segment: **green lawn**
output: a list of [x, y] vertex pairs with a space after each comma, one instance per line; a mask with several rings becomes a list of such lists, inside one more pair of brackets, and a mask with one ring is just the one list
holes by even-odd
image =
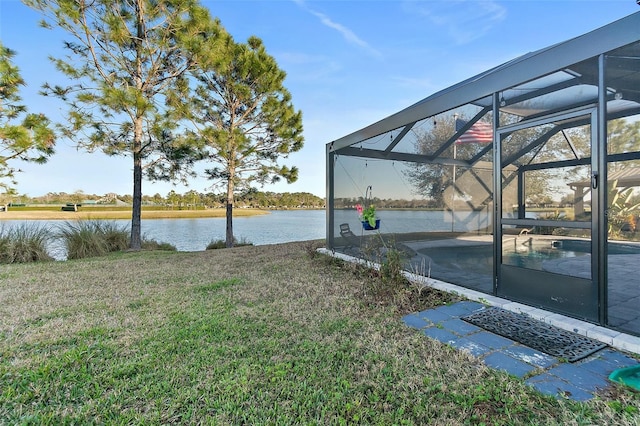
[[418, 300], [416, 289], [382, 281], [373, 273], [313, 253], [311, 242], [187, 253], [167, 252], [120, 253], [107, 257], [76, 261], [0, 266], [0, 424], [384, 424], [518, 424], [640, 424], [639, 394], [614, 386], [593, 401], [581, 403], [541, 396], [518, 379], [489, 369], [472, 357], [430, 339], [403, 325], [400, 316], [412, 310], [453, 301], [454, 297], [433, 291], [423, 292]]

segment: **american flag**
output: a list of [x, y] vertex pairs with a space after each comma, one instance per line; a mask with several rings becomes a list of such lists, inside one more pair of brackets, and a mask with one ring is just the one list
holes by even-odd
[[[485, 122], [479, 121], [475, 123], [463, 134], [459, 138], [456, 142], [458, 144], [481, 143], [489, 143], [493, 142], [493, 136], [492, 125]], [[468, 122], [457, 118], [455, 122], [456, 131], [458, 131], [464, 127]]]

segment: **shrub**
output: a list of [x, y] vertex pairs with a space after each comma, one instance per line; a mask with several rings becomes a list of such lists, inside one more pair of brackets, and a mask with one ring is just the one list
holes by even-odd
[[[107, 255], [108, 253], [127, 250], [130, 242], [130, 233], [127, 225], [121, 225], [114, 221], [88, 220], [82, 220], [74, 222], [67, 222], [59, 228], [58, 236], [62, 239], [67, 250], [67, 259], [77, 259]], [[147, 250], [158, 250], [177, 251], [176, 247], [168, 243], [163, 243], [143, 236], [142, 243], [142, 249]]]
[[105, 255], [109, 252], [108, 248], [109, 246], [104, 235], [101, 231], [101, 226], [99, 222], [88, 220], [84, 221], [80, 220], [75, 222], [65, 222], [59, 229], [58, 235], [63, 241], [67, 251], [67, 259], [78, 259]]
[[24, 223], [6, 230], [4, 226], [0, 227], [0, 263], [23, 263], [41, 261], [50, 261], [54, 259], [47, 252], [47, 247], [51, 237], [51, 232], [46, 226]]
[[206, 246], [206, 250], [208, 250], [221, 249], [226, 248], [226, 243], [224, 239], [219, 239], [217, 240], [213, 240]]
[[112, 252], [124, 250], [128, 247], [129, 237], [128, 229], [126, 225], [120, 225], [113, 221], [87, 220], [82, 220], [74, 222], [65, 222], [65, 224], [59, 227], [58, 235], [63, 241], [67, 251], [67, 259], [77, 259], [91, 257], [102, 256]]
[[[226, 248], [226, 241], [223, 239], [219, 239], [217, 240], [213, 240], [207, 245], [206, 250], [221, 249]], [[242, 237], [239, 242], [234, 236], [233, 241], [234, 248], [235, 247], [247, 246], [251, 246], [254, 244], [244, 239], [246, 238]]]
[[119, 225], [115, 222], [96, 222], [96, 228], [104, 237], [108, 252], [122, 251], [127, 249], [129, 246], [129, 240], [130, 240], [128, 227], [125, 225]]
[[163, 242], [159, 242], [153, 239], [148, 238], [143, 236], [141, 245], [143, 250], [154, 250], [173, 251], [177, 251], [177, 248], [173, 245], [169, 243]]
[[380, 266], [380, 276], [383, 283], [387, 283], [393, 285], [400, 283], [404, 284], [406, 281], [403, 274], [404, 267], [400, 251], [394, 248], [387, 250], [386, 254]]

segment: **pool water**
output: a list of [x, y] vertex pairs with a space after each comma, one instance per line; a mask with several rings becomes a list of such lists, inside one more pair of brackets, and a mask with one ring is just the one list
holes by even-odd
[[511, 251], [503, 247], [503, 254], [502, 263], [505, 264], [529, 269], [544, 270], [544, 262], [555, 259], [568, 258], [583, 256], [589, 254], [587, 251], [582, 251], [568, 248], [561, 246], [553, 246], [550, 241], [548, 245], [541, 246], [539, 245], [525, 246], [525, 250], [519, 248], [515, 251], [511, 247]]
[[[429, 257], [437, 268], [443, 268], [486, 275], [493, 275], [493, 249], [491, 244], [462, 247], [447, 247], [427, 248], [420, 250], [420, 253]], [[576, 247], [552, 246], [550, 241], [546, 244], [511, 244], [507, 242], [503, 246], [502, 263], [509, 265], [531, 269], [543, 270], [543, 262], [554, 259], [574, 257], [587, 255], [587, 251], [581, 251]]]
[[[533, 240], [531, 245], [526, 240], [516, 239], [514, 244], [513, 240], [508, 240], [503, 243], [502, 264], [537, 270], [544, 270], [544, 263], [556, 259], [569, 258], [589, 255], [591, 250], [591, 241], [585, 240], [547, 240], [537, 241]], [[458, 247], [432, 247], [419, 250], [420, 253], [432, 259], [435, 274], [443, 268], [450, 271], [470, 272], [483, 275], [493, 275], [493, 248], [491, 244]], [[615, 243], [608, 243], [608, 254], [640, 254], [640, 246], [635, 244]]]
[[419, 250], [420, 253], [430, 258], [432, 262], [431, 266], [435, 275], [442, 268], [452, 271], [458, 271], [473, 272], [484, 275], [493, 275], [493, 258], [491, 245], [482, 245], [480, 246], [456, 247], [441, 247], [427, 248]]

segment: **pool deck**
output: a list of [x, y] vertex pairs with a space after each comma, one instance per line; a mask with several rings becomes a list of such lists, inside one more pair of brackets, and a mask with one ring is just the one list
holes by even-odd
[[[640, 254], [609, 254], [607, 259], [609, 280], [608, 302], [609, 306], [609, 324], [613, 327], [630, 330], [640, 330], [640, 285], [634, 271], [640, 263]], [[410, 261], [411, 269], [415, 272], [424, 272], [426, 256], [419, 253], [425, 249], [458, 247], [463, 248], [472, 246], [491, 245], [493, 241], [487, 236], [466, 236], [461, 238], [425, 241], [409, 241], [401, 243], [417, 253]], [[466, 286], [487, 293], [491, 293], [493, 288], [493, 280], [492, 276], [475, 272], [471, 269], [453, 270], [432, 265], [432, 276], [436, 276], [443, 281], [452, 282], [464, 282]], [[589, 279], [591, 267], [591, 256], [587, 254], [582, 256], [551, 259], [544, 262], [544, 270], [555, 273], [564, 274]], [[517, 244], [526, 243], [533, 236], [529, 235], [516, 236], [510, 235], [504, 237], [505, 242]], [[538, 242], [543, 241], [550, 245], [552, 241], [561, 241], [572, 237], [550, 236], [539, 236], [534, 236]]]
[[[479, 358], [486, 365], [524, 379], [526, 383], [545, 394], [581, 401], [591, 399], [602, 389], [612, 384], [607, 378], [614, 370], [639, 364], [632, 354], [640, 354], [640, 338], [562, 315], [493, 296], [482, 292], [405, 271], [405, 276], [412, 281], [444, 291], [459, 294], [469, 300], [406, 315], [402, 320], [406, 325], [419, 330], [427, 337], [435, 339]], [[527, 315], [536, 320], [603, 342], [609, 346], [580, 361], [569, 363], [485, 330], [461, 320], [460, 317], [488, 306], [496, 306], [510, 311]], [[324, 249], [318, 249], [323, 253], [352, 262], [366, 263], [374, 268], [380, 266], [349, 255]]]

